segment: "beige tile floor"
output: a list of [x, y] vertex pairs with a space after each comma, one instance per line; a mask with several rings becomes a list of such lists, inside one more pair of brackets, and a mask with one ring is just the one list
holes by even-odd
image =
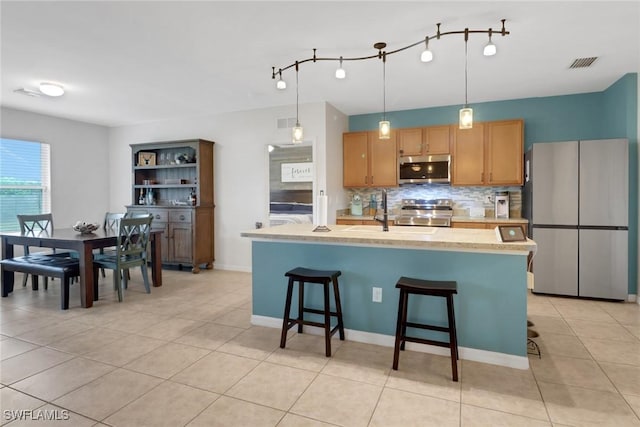
[[[17, 287], [12, 296], [0, 300], [0, 424], [15, 427], [24, 425], [119, 426], [482, 426], [581, 426], [585, 425], [640, 426], [640, 306], [634, 303], [615, 303], [529, 295], [528, 314], [538, 332], [542, 358], [530, 356], [530, 370], [519, 370], [466, 361], [460, 361], [460, 383], [451, 382], [449, 358], [408, 351], [401, 355], [399, 372], [391, 370], [392, 348], [353, 342], [335, 342], [333, 358], [325, 358], [322, 337], [292, 333], [285, 350], [279, 349], [279, 330], [251, 326], [251, 276], [246, 273], [208, 270], [196, 275], [184, 271], [164, 270], [164, 286], [145, 294], [137, 271], [122, 303], [118, 303], [109, 278], [101, 279], [101, 299], [90, 309], [81, 309], [77, 286], [72, 286], [71, 310], [59, 311], [59, 288], [55, 281], [48, 291]], [[36, 418], [54, 414], [68, 421], [45, 421]], [[23, 419], [10, 419], [22, 409]]]

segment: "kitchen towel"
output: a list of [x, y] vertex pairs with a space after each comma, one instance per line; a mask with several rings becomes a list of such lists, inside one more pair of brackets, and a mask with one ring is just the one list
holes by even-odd
[[321, 189], [320, 194], [317, 198], [317, 213], [318, 211], [317, 220], [317, 226], [323, 227], [327, 227], [327, 223], [328, 195], [327, 197]]

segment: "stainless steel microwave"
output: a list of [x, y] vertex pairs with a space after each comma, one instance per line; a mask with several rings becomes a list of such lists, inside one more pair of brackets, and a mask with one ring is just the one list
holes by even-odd
[[450, 165], [451, 155], [431, 155], [429, 156], [403, 156], [399, 157], [399, 184], [450, 183]]

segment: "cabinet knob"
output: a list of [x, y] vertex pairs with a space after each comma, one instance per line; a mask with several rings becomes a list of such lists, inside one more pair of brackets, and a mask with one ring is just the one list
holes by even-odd
[[482, 172], [481, 175], [481, 182], [485, 181], [484, 180], [484, 172]]
[[159, 219], [162, 217], [158, 214], [156, 214], [155, 217], [155, 219]]
[[493, 181], [492, 176], [492, 172], [490, 172], [490, 176], [489, 181], [492, 182]]
[[179, 219], [180, 217], [180, 220], [185, 220], [185, 215], [180, 215]]

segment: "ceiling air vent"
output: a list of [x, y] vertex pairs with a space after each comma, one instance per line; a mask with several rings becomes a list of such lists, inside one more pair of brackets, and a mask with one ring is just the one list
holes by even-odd
[[296, 118], [295, 117], [293, 118], [281, 118], [277, 119], [277, 128], [280, 129], [292, 128], [294, 127], [296, 122]]
[[573, 61], [569, 68], [571, 69], [578, 68], [584, 68], [589, 67], [599, 58], [597, 57], [588, 57], [584, 58], [578, 58]]

